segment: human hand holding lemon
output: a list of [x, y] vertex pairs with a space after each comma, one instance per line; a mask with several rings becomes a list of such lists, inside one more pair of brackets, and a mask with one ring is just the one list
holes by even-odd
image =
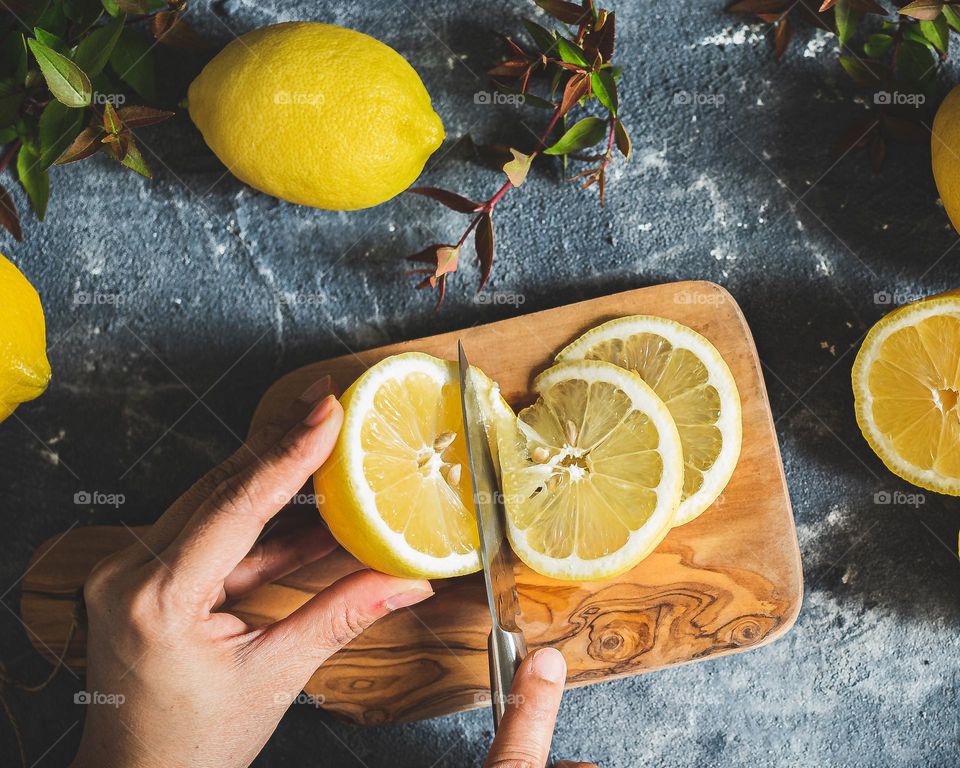
[[324, 209], [351, 210], [379, 205], [410, 186], [444, 138], [443, 126], [416, 71], [393, 49], [369, 36], [346, 28], [314, 22], [291, 22], [268, 26], [248, 33], [230, 43], [204, 69], [188, 89], [189, 114], [211, 149], [236, 177], [260, 191], [291, 202]]

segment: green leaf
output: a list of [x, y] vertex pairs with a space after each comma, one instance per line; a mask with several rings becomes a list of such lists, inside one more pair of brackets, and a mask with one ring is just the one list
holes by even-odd
[[114, 17], [118, 17], [122, 13], [116, 0], [102, 0], [102, 5], [108, 14]]
[[942, 14], [950, 28], [957, 32], [960, 32], [960, 14], [949, 5], [945, 5], [942, 10]]
[[618, 97], [616, 84], [611, 73], [606, 68], [591, 74], [591, 86], [593, 92], [601, 103], [612, 115], [616, 116], [618, 108]]
[[42, 73], [53, 96], [68, 107], [82, 107], [90, 104], [92, 92], [89, 78], [74, 62], [34, 39], [28, 39], [28, 45], [39, 65]]
[[18, 119], [21, 105], [25, 97], [24, 90], [19, 86], [9, 81], [0, 81], [0, 127], [5, 127], [13, 125]]
[[63, 0], [64, 11], [67, 17], [78, 27], [83, 30], [88, 29], [103, 13], [104, 9], [100, 0]]
[[556, 34], [550, 31], [529, 19], [523, 19], [523, 23], [528, 33], [542, 54], [552, 54], [556, 47]]
[[839, 39], [841, 46], [845, 45], [855, 32], [862, 15], [852, 9], [850, 0], [838, 0], [834, 10], [836, 26]]
[[44, 108], [39, 121], [40, 156], [40, 166], [44, 169], [49, 168], [71, 144], [84, 127], [85, 121], [85, 110], [69, 108], [57, 101], [52, 101]]
[[74, 53], [73, 59], [91, 78], [96, 76], [103, 70], [110, 58], [124, 25], [125, 16], [118, 16], [105, 25], [94, 30], [81, 40]]
[[919, 26], [924, 38], [932, 44], [936, 50], [943, 54], [946, 54], [949, 40], [949, 27], [945, 17], [942, 13], [931, 21], [920, 21]]
[[125, 156], [121, 163], [124, 166], [147, 178], [152, 178], [152, 174], [149, 168], [146, 164], [135, 142], [131, 139]]
[[46, 212], [49, 196], [49, 175], [47, 171], [40, 167], [40, 157], [29, 145], [24, 144], [19, 151], [17, 159], [17, 170], [19, 179], [38, 218], [42, 221]]
[[842, 67], [853, 80], [857, 84], [865, 87], [876, 88], [880, 87], [880, 81], [877, 75], [868, 66], [858, 59], [851, 56], [841, 56], [839, 60]]
[[64, 41], [56, 35], [46, 31], [38, 27], [34, 29], [34, 35], [36, 39], [44, 45], [55, 50], [61, 50], [64, 46]]
[[870, 35], [864, 45], [863, 49], [865, 55], [871, 58], [880, 58], [886, 54], [893, 42], [893, 38], [891, 35], [880, 33]]
[[17, 131], [15, 125], [11, 125], [0, 129], [0, 146], [10, 143], [17, 138]]
[[596, 117], [588, 117], [581, 120], [564, 133], [556, 143], [544, 150], [544, 154], [557, 155], [563, 155], [595, 145], [605, 137], [607, 128], [606, 120]]
[[110, 66], [122, 80], [148, 102], [157, 102], [155, 75], [155, 68], [150, 43], [146, 38], [129, 28], [124, 28], [121, 33], [110, 56]]
[[522, 98], [517, 99], [517, 103], [538, 108], [554, 110], [557, 105], [545, 99], [539, 97], [531, 93], [522, 93], [519, 89], [511, 87], [498, 81], [493, 81], [492, 85], [494, 89], [500, 92], [508, 94], [512, 94]]
[[896, 57], [895, 65], [897, 76], [908, 83], [921, 83], [930, 77], [936, 69], [934, 56], [929, 48], [922, 44], [909, 40], [903, 40], [900, 45]]
[[561, 59], [566, 62], [582, 66], [589, 66], [585, 55], [581, 48], [574, 43], [561, 36], [557, 37], [557, 48]]
[[618, 149], [627, 161], [629, 160], [632, 150], [632, 143], [626, 128], [621, 120], [618, 118], [615, 123], [615, 142]]

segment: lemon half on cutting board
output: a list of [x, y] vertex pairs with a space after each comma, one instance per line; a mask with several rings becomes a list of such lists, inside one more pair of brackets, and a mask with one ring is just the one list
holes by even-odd
[[742, 433], [741, 403], [736, 383], [727, 365], [715, 347], [704, 337], [686, 326], [666, 318], [638, 315], [612, 320], [588, 331], [558, 354], [557, 361], [581, 359], [605, 361], [635, 372], [648, 384], [665, 404], [677, 426], [683, 450], [684, 473], [683, 496], [674, 525], [686, 524], [703, 513], [725, 488], [736, 466], [741, 449]]
[[[346, 417], [334, 452], [313, 478], [321, 515], [340, 544], [366, 565], [388, 574], [419, 578], [451, 577], [480, 570], [479, 540], [464, 432], [457, 364], [417, 352], [392, 356], [366, 370], [341, 398]], [[473, 368], [481, 403], [500, 399], [498, 387], [477, 369]], [[500, 413], [510, 413], [508, 406], [500, 400]], [[488, 434], [494, 434], [495, 425], [487, 423]]]
[[943, 494], [960, 495], [960, 309], [960, 291], [952, 291], [898, 308], [877, 322], [866, 336], [853, 366], [852, 376], [857, 422], [869, 445], [893, 473], [918, 486]]
[[509, 541], [516, 554], [534, 571], [554, 578], [579, 581], [609, 578], [630, 569], [654, 549], [671, 527], [680, 501], [683, 474], [680, 438], [668, 409], [638, 375], [606, 362], [581, 360], [557, 364], [537, 377], [533, 386], [539, 398], [515, 418], [502, 400], [493, 400]]

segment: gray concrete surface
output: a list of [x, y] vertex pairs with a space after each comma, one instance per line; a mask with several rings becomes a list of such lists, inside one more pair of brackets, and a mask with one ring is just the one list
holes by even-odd
[[[763, 31], [722, 13], [720, 0], [678, 5], [624, 0], [618, 10], [623, 109], [637, 154], [614, 170], [605, 211], [543, 163], [520, 193], [512, 193], [498, 214], [499, 254], [490, 290], [524, 296], [523, 306], [475, 302], [475, 269], [467, 264], [437, 316], [428, 295], [412, 292], [400, 258], [436, 238], [454, 236], [462, 218], [423, 200], [401, 198], [369, 211], [345, 214], [301, 209], [254, 193], [223, 172], [185, 116], [142, 133], [157, 178], [149, 184], [100, 158], [56, 171], [47, 223], [27, 219], [23, 245], [0, 233], [0, 245], [39, 287], [46, 307], [55, 379], [48, 393], [0, 427], [1, 584], [0, 655], [7, 669], [32, 682], [47, 674], [16, 618], [20, 578], [38, 543], [74, 523], [148, 523], [204, 469], [232, 451], [260, 394], [275, 378], [301, 364], [358, 349], [668, 280], [700, 277], [725, 285], [743, 305], [763, 361], [797, 520], [807, 594], [798, 624], [783, 640], [753, 652], [568, 693], [555, 739], [556, 755], [597, 761], [604, 768], [643, 766], [944, 766], [960, 764], [960, 727], [956, 711], [960, 618], [960, 569], [955, 552], [959, 519], [956, 501], [928, 493], [919, 508], [873, 501], [879, 491], [910, 491], [869, 452], [854, 423], [849, 377], [854, 352], [868, 327], [890, 308], [874, 296], [887, 291], [896, 303], [959, 285], [957, 240], [937, 200], [926, 147], [892, 146], [881, 173], [873, 175], [861, 151], [837, 159], [830, 146], [849, 120], [866, 108], [839, 70], [831, 39], [802, 30], [781, 66], [774, 65]], [[531, 3], [215, 1], [193, 1], [190, 16], [220, 46], [238, 33], [275, 21], [306, 18], [345, 24], [377, 36], [408, 57], [422, 75], [450, 136], [422, 178], [483, 198], [500, 182], [455, 140], [467, 133], [481, 141], [508, 140], [543, 118], [539, 112], [474, 104], [484, 70], [499, 54], [495, 31], [513, 31]], [[260, 757], [257, 766], [478, 766], [491, 735], [488, 712], [480, 711], [399, 727], [358, 730], [295, 706]], [[36, 766], [65, 765], [78, 741], [82, 709], [72, 703], [81, 681], [63, 673], [41, 696], [9, 695]], [[174, 104], [203, 59], [182, 55], [171, 63], [165, 89]], [[81, 490], [126, 494], [122, 508], [77, 506], [73, 495]], [[0, 723], [0, 764], [16, 764], [11, 732]], [[315, 301], [288, 303], [289, 293], [313, 294]], [[108, 303], [77, 303], [81, 291]], [[685, 106], [681, 92], [708, 96]]]

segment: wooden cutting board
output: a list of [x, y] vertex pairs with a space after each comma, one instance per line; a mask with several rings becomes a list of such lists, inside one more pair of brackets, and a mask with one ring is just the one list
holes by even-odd
[[[696, 521], [671, 531], [655, 552], [633, 570], [609, 581], [575, 584], [549, 580], [518, 564], [516, 571], [523, 626], [532, 647], [551, 645], [562, 650], [569, 667], [568, 686], [578, 686], [757, 647], [782, 635], [795, 621], [802, 599], [802, 576], [796, 532], [765, 387], [751, 334], [737, 303], [723, 288], [707, 282], [683, 282], [639, 289], [471, 328], [378, 348], [306, 366], [280, 379], [266, 392], [252, 420], [255, 428], [326, 372], [342, 391], [367, 367], [391, 354], [416, 350], [455, 361], [457, 340], [462, 338], [472, 362], [498, 381], [507, 400], [516, 408], [529, 403], [532, 377], [549, 366], [555, 353], [589, 327], [618, 316], [643, 313], [667, 317], [690, 325], [713, 342], [729, 364], [742, 395], [744, 449], [726, 492]], [[477, 575], [435, 582], [436, 596], [424, 604], [384, 618], [325, 664], [305, 688], [329, 711], [362, 725], [427, 718], [488, 704], [486, 641], [489, 620], [481, 578]], [[62, 652], [79, 590], [89, 570], [99, 558], [134, 540], [126, 528], [98, 527], [74, 530], [45, 542], [34, 556], [23, 581], [22, 616], [36, 649], [52, 660]], [[339, 552], [249, 596], [231, 609], [252, 622], [269, 622], [287, 615], [318, 591], [358, 566], [347, 554]], [[71, 666], [83, 668], [85, 632], [81, 626], [65, 656]]]

